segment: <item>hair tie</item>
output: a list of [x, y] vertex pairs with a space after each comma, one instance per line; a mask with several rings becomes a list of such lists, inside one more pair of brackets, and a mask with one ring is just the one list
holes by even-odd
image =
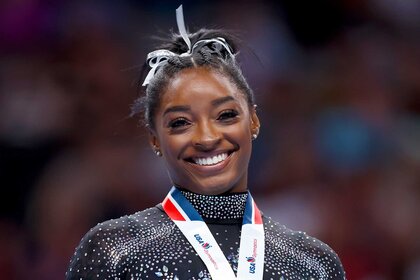
[[186, 30], [184, 18], [183, 13], [183, 8], [181, 4], [176, 10], [176, 17], [178, 29], [181, 36], [188, 47], [188, 51], [181, 54], [177, 54], [168, 50], [164, 49], [156, 50], [152, 52], [148, 53], [146, 62], [151, 68], [146, 77], [142, 85], [143, 86], [148, 85], [156, 73], [159, 67], [166, 63], [171, 57], [179, 56], [181, 57], [188, 56], [192, 54], [202, 48], [207, 46], [210, 53], [225, 58], [228, 56], [234, 58], [233, 52], [231, 48], [224, 38], [219, 37], [208, 39], [198, 40], [192, 47], [188, 34]]

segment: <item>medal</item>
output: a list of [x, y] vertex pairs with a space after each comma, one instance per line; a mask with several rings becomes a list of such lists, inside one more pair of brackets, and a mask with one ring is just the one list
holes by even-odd
[[204, 263], [213, 279], [218, 280], [232, 280], [236, 279], [245, 280], [259, 280], [263, 278], [264, 258], [264, 231], [261, 214], [249, 192], [248, 193], [242, 225], [242, 229], [239, 253], [237, 278], [230, 265], [206, 224], [196, 210], [184, 196], [181, 191], [173, 187], [164, 200], [162, 204], [165, 212], [182, 232]]

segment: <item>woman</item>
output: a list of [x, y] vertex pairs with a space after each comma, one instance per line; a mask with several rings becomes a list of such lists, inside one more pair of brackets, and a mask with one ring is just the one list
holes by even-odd
[[151, 69], [142, 85], [146, 87], [146, 96], [133, 108], [136, 113], [140, 105], [144, 106], [146, 123], [150, 133], [150, 143], [157, 156], [164, 158], [173, 186], [163, 203], [143, 211], [99, 224], [88, 232], [82, 240], [73, 257], [67, 273], [67, 279], [345, 279], [344, 271], [337, 256], [328, 246], [304, 233], [290, 230], [266, 217], [260, 213], [248, 190], [247, 176], [253, 141], [258, 136], [260, 123], [256, 113], [253, 95], [235, 59], [237, 48], [231, 36], [215, 30], [201, 30], [193, 34], [187, 34], [183, 21], [182, 6], [177, 11], [177, 21], [181, 36], [175, 36], [159, 50], [149, 53], [147, 62]]

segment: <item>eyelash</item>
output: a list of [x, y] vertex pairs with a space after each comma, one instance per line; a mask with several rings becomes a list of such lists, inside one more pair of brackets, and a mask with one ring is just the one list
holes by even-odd
[[236, 110], [225, 110], [219, 115], [218, 120], [223, 121], [229, 121], [236, 118], [239, 114]]
[[[169, 122], [168, 127], [169, 128], [173, 130], [181, 129], [191, 124], [191, 122], [184, 118], [178, 118]], [[218, 116], [217, 120], [223, 122], [229, 122], [236, 118], [239, 114], [236, 110], [225, 110]]]
[[169, 121], [168, 127], [172, 129], [176, 129], [189, 125], [190, 123], [187, 119], [183, 118], [178, 118], [174, 120], [173, 119], [170, 123]]

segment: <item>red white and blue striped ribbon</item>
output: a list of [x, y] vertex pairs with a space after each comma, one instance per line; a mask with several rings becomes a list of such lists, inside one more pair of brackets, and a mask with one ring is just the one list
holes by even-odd
[[178, 188], [173, 187], [164, 200], [162, 204], [164, 210], [181, 231], [193, 247], [205, 264], [213, 279], [218, 280], [231, 280], [235, 279], [248, 280], [257, 280], [263, 279], [264, 257], [264, 231], [261, 214], [250, 193], [248, 193], [243, 219], [239, 255], [237, 277], [236, 277], [227, 260], [203, 219]]

